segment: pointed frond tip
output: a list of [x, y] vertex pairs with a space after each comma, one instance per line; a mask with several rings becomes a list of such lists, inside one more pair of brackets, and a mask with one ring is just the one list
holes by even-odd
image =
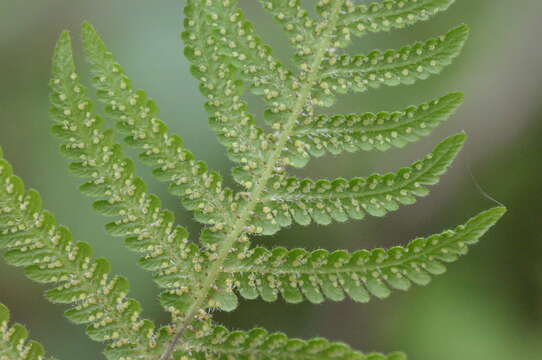
[[[45, 360], [45, 351], [42, 345], [35, 341], [28, 341], [28, 330], [23, 326], [19, 324], [15, 324], [9, 327], [10, 315], [8, 308], [4, 305], [0, 303], [0, 359], [5, 360]], [[51, 357], [49, 360], [53, 360]]]
[[292, 177], [272, 179], [268, 190], [262, 202], [256, 210], [253, 223], [258, 226], [263, 234], [273, 234], [283, 227], [292, 225], [292, 220], [301, 225], [308, 225], [313, 221], [322, 225], [327, 225], [334, 221], [344, 222], [350, 219], [362, 220], [366, 214], [373, 216], [381, 217], [392, 211], [398, 210], [401, 205], [410, 205], [416, 202], [416, 198], [426, 196], [429, 192], [427, 186], [436, 184], [454, 160], [468, 137], [463, 132], [448, 138], [435, 147], [432, 153], [428, 154], [425, 158], [414, 163], [409, 167], [400, 169], [397, 173], [389, 173], [384, 175], [374, 174], [366, 178], [323, 180], [300, 179]]
[[52, 64], [53, 68], [53, 72], [60, 73], [71, 70], [73, 62], [72, 61], [72, 42], [70, 32], [67, 30], [63, 30], [56, 44], [54, 52]]
[[201, 360], [228, 360], [232, 359], [245, 360], [251, 359], [266, 360], [401, 360], [407, 359], [403, 353], [394, 353], [387, 355], [376, 353], [367, 354], [351, 349], [347, 344], [336, 342], [334, 343], [322, 338], [315, 338], [308, 340], [289, 338], [284, 333], [269, 333], [265, 330], [258, 328], [247, 331], [230, 331], [223, 327], [209, 325], [205, 328], [192, 330], [185, 337], [185, 341], [179, 344], [176, 350], [175, 359], [180, 360], [194, 359]]
[[323, 77], [319, 84], [322, 97], [329, 96], [334, 93], [364, 92], [372, 88], [378, 88], [384, 85], [388, 86], [409, 85], [419, 80], [424, 80], [435, 74], [439, 73], [459, 55], [469, 35], [469, 26], [461, 25], [442, 36], [404, 47], [398, 50], [390, 50], [384, 51], [376, 50], [366, 55], [353, 56], [349, 55], [337, 55], [327, 60], [323, 65]]
[[227, 266], [225, 271], [229, 273], [241, 296], [248, 299], [254, 299], [258, 297], [270, 302], [276, 301], [280, 294], [287, 302], [298, 303], [306, 299], [313, 303], [320, 303], [327, 299], [341, 302], [347, 295], [357, 302], [368, 302], [372, 295], [383, 299], [390, 295], [391, 289], [408, 290], [412, 283], [423, 285], [429, 284], [432, 275], [439, 275], [447, 271], [443, 263], [455, 262], [458, 257], [467, 253], [468, 247], [474, 245], [506, 212], [505, 207], [496, 207], [480, 214], [454, 229], [424, 238], [418, 238], [412, 241], [405, 247], [395, 247], [388, 249], [361, 250], [356, 252], [316, 250], [311, 252], [303, 249], [288, 250], [284, 248], [276, 248], [271, 251], [264, 248], [256, 248], [251, 255], [238, 264]]

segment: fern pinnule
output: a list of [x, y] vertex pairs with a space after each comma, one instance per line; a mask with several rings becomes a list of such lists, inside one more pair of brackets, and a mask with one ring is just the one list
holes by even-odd
[[[28, 335], [28, 330], [20, 324], [15, 324], [9, 327], [10, 313], [7, 307], [0, 303], [0, 359], [5, 360], [45, 360], [45, 351], [42, 345], [35, 341], [27, 341]], [[53, 360], [52, 358], [48, 358], [48, 360]]]

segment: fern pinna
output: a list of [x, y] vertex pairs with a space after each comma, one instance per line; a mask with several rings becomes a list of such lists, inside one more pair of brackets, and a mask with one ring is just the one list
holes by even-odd
[[[450, 117], [464, 99], [461, 93], [452, 93], [400, 111], [358, 114], [323, 115], [319, 108], [332, 106], [340, 94], [366, 91], [383, 86], [409, 85], [439, 72], [458, 55], [468, 35], [468, 27], [460, 26], [442, 36], [395, 50], [374, 51], [364, 55], [351, 55], [345, 50], [355, 37], [409, 26], [447, 9], [454, 0], [390, 0], [362, 4], [349, 0], [320, 0], [315, 16], [306, 11], [299, 0], [261, 0], [262, 5], [282, 27], [295, 50], [294, 70], [283, 64], [257, 34], [234, 0], [189, 0], [185, 10], [185, 54], [192, 63], [192, 73], [199, 81], [210, 123], [235, 166], [231, 172], [240, 189], [225, 187], [221, 176], [185, 148], [181, 137], [171, 133], [160, 118], [157, 105], [142, 90], [134, 90], [132, 83], [90, 24], [83, 24], [84, 51], [93, 75], [93, 84], [107, 116], [124, 136], [125, 145], [139, 149], [141, 162], [152, 167], [155, 178], [167, 182], [170, 190], [204, 227], [198, 239], [188, 233], [135, 173], [134, 163], [125, 155], [114, 130], [106, 128], [81, 82], [75, 66], [69, 33], [63, 33], [54, 54], [51, 102], [54, 134], [62, 140], [61, 152], [73, 161], [69, 169], [85, 181], [80, 190], [86, 195], [96, 197], [95, 211], [115, 218], [106, 228], [111, 235], [125, 238], [126, 246], [140, 254], [140, 265], [151, 272], [162, 290], [160, 302], [171, 315], [171, 324], [157, 329], [151, 321], [140, 318], [141, 305], [127, 296], [129, 284], [126, 278], [112, 275], [107, 259], [92, 259], [91, 245], [73, 242], [70, 230], [57, 224], [53, 215], [42, 209], [39, 193], [26, 189], [5, 159], [0, 161], [0, 246], [8, 263], [24, 267], [29, 278], [39, 282], [57, 284], [46, 295], [53, 302], [73, 304], [65, 316], [77, 323], [88, 324], [87, 331], [92, 340], [107, 341], [106, 358], [119, 360], [152, 359], [338, 359], [397, 360], [406, 358], [401, 354], [363, 354], [344, 345], [319, 338], [305, 341], [261, 330], [230, 331], [212, 321], [212, 309], [232, 311], [238, 306], [238, 297], [276, 301], [279, 296], [289, 303], [339, 301], [348, 296], [359, 303], [389, 296], [393, 289], [407, 290], [413, 283], [423, 285], [446, 270], [443, 264], [456, 260], [505, 214], [501, 206], [481, 213], [465, 224], [439, 234], [413, 240], [407, 246], [351, 252], [260, 247], [252, 244], [252, 239], [273, 234], [294, 224], [307, 225], [313, 222], [320, 225], [387, 214], [424, 196], [455, 159], [467, 136], [461, 133], [440, 142], [431, 153], [398, 172], [350, 179], [302, 179], [288, 174], [289, 167], [304, 167], [313, 157], [346, 152], [398, 149], [425, 136]], [[34, 343], [25, 344], [26, 333], [19, 327], [7, 329], [7, 310], [0, 307], [0, 354], [3, 358], [41, 359], [44, 350]], [[245, 88], [265, 99], [265, 128], [259, 126], [243, 98]]]

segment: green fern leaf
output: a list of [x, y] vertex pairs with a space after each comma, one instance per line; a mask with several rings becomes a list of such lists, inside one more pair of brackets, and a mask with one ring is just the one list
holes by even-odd
[[[308, 160], [306, 145], [296, 137], [298, 131], [303, 131], [304, 121], [317, 118], [316, 107], [333, 105], [338, 88], [329, 82], [339, 80], [341, 70], [350, 81], [350, 72], [385, 71], [383, 75], [387, 80], [391, 71], [400, 71], [402, 77], [412, 64], [418, 72], [436, 71], [457, 55], [466, 36], [466, 27], [462, 27], [441, 38], [386, 54], [407, 57], [387, 67], [388, 58], [370, 58], [374, 63], [359, 68], [347, 63], [348, 55], [338, 55], [336, 50], [347, 46], [352, 37], [342, 23], [345, 8], [351, 2], [322, 0], [318, 4], [320, 18], [313, 27], [306, 12], [300, 11], [299, 2], [280, 3], [271, 1], [262, 3], [279, 20], [297, 15], [306, 21], [303, 29], [294, 24], [289, 28], [291, 41], [297, 36], [307, 42], [297, 45], [296, 62], [298, 74], [277, 71], [282, 84], [277, 84], [277, 77], [270, 74], [263, 78], [261, 68], [254, 66], [266, 63], [276, 67], [278, 63], [267, 50], [259, 51], [261, 42], [236, 5], [236, 1], [193, 0], [185, 8], [187, 30], [183, 35], [187, 56], [194, 64], [193, 73], [202, 83], [203, 92], [210, 100], [206, 107], [214, 117], [211, 122], [228, 148], [232, 159], [243, 165], [233, 171], [235, 180], [245, 187], [246, 192], [238, 193], [236, 216], [233, 226], [227, 228], [214, 226], [205, 228], [200, 239], [208, 249], [217, 249], [208, 256], [211, 262], [205, 272], [207, 276], [196, 296], [187, 301], [177, 294], [169, 294], [161, 300], [180, 310], [179, 331], [164, 358], [168, 358], [177, 344], [185, 343], [184, 334], [201, 309], [214, 306], [214, 300], [230, 311], [238, 304], [233, 288], [237, 280], [225, 273], [226, 266], [235, 267], [254, 254], [248, 245], [250, 234], [271, 234], [295, 220], [303, 225], [313, 220], [326, 225], [332, 220], [344, 221], [350, 218], [362, 218], [366, 213], [381, 216], [428, 193], [424, 186], [434, 184], [449, 165], [464, 141], [465, 136], [461, 134], [444, 141], [429, 157], [396, 174], [372, 176], [366, 179], [323, 181], [300, 180], [286, 176], [286, 165], [303, 166]], [[269, 107], [265, 114], [266, 120], [274, 132], [265, 136], [255, 125], [242, 99], [243, 85], [256, 86], [255, 93], [263, 96]], [[285, 285], [283, 296], [292, 302], [299, 301], [299, 294]], [[444, 117], [436, 109], [433, 116], [437, 124]], [[269, 285], [264, 292], [273, 300], [273, 290]], [[425, 50], [430, 51], [428, 60], [422, 56]], [[426, 59], [433, 68], [424, 69]], [[310, 40], [298, 32], [310, 33]], [[219, 298], [214, 292], [225, 289]], [[418, 129], [427, 127], [421, 120]], [[236, 127], [240, 122], [245, 128]]]
[[401, 169], [397, 172], [384, 175], [374, 174], [366, 178], [356, 178], [349, 181], [343, 179], [314, 181], [309, 179], [285, 178], [277, 178], [272, 180], [264, 201], [259, 206], [256, 212], [256, 217], [253, 221], [261, 227], [264, 234], [272, 234], [279, 230], [281, 226], [289, 226], [293, 220], [300, 225], [308, 225], [313, 220], [320, 225], [329, 225], [333, 220], [343, 222], [350, 218], [361, 220], [367, 214], [380, 217], [385, 215], [390, 211], [398, 210], [400, 205], [409, 205], [415, 202], [417, 197], [426, 196], [429, 191], [425, 186], [437, 184], [439, 176], [443, 174], [453, 161], [466, 140], [466, 134], [458, 134], [447, 139], [438, 145], [431, 154], [427, 155], [423, 160], [413, 163], [410, 167]]
[[225, 271], [230, 273], [241, 296], [248, 299], [260, 297], [266, 301], [276, 301], [279, 294], [288, 302], [297, 303], [306, 299], [313, 303], [322, 303], [326, 298], [335, 301], [343, 301], [346, 295], [359, 302], [368, 302], [371, 295], [384, 299], [391, 294], [391, 289], [408, 290], [411, 284], [425, 285], [429, 283], [432, 275], [439, 275], [445, 272], [444, 263], [456, 261], [460, 255], [466, 255], [469, 245], [474, 245], [504, 214], [506, 210], [500, 206], [482, 213], [471, 219], [465, 224], [439, 234], [413, 240], [405, 247], [396, 247], [389, 249], [362, 250], [352, 253], [344, 251], [335, 251], [331, 253], [325, 250], [308, 251], [303, 249], [288, 250], [284, 248], [276, 248], [271, 251], [264, 248], [256, 248], [251, 255], [238, 264], [226, 267]]
[[449, 65], [454, 58], [458, 56], [469, 34], [469, 29], [465, 24], [452, 30], [443, 36], [403, 47], [399, 50], [388, 50], [384, 52], [376, 50], [366, 55], [355, 56], [345, 55], [337, 55], [329, 58], [323, 65], [323, 78], [319, 85], [322, 89], [322, 98], [335, 92], [344, 93], [352, 91], [357, 92], [364, 92], [371, 88], [377, 88], [383, 85], [392, 86], [403, 84], [412, 84], [419, 80], [427, 79], [430, 75], [439, 73], [445, 66]]
[[[45, 360], [45, 351], [42, 345], [35, 341], [27, 341], [28, 336], [28, 332], [26, 328], [19, 324], [14, 324], [13, 326], [9, 327], [10, 314], [8, 308], [4, 305], [0, 303], [0, 359], [5, 360]], [[51, 357], [49, 360], [53, 360]]]
[[432, 16], [438, 13], [446, 10], [453, 4], [455, 0], [387, 0], [383, 1], [357, 5], [352, 1], [347, 1], [344, 7], [345, 15], [341, 20], [339, 26], [350, 30], [354, 35], [359, 36], [364, 35], [369, 32], [375, 33], [380, 32], [403, 28], [414, 24], [418, 22], [427, 20]]
[[432, 130], [448, 119], [463, 101], [463, 93], [452, 93], [419, 106], [412, 106], [402, 111], [329, 116], [321, 115], [301, 120], [301, 125], [295, 129], [288, 146], [291, 152], [300, 152], [308, 161], [310, 155], [318, 157], [322, 156], [327, 152], [336, 155], [345, 152], [367, 151], [374, 150], [385, 151], [393, 147], [401, 148], [410, 143], [430, 134]]
[[[199, 239], [202, 246], [189, 242], [187, 230], [175, 224], [174, 214], [162, 208], [161, 201], [149, 192], [111, 130], [105, 129], [76, 72], [69, 34], [63, 33], [54, 55], [51, 103], [55, 135], [62, 139], [61, 152], [72, 161], [71, 172], [85, 179], [81, 192], [100, 199], [93, 204], [97, 212], [116, 219], [105, 227], [111, 235], [126, 237], [126, 245], [141, 254], [140, 265], [151, 272], [161, 289], [160, 302], [172, 315], [171, 324], [156, 331], [152, 322], [140, 319], [141, 304], [126, 297], [130, 287], [126, 278], [110, 276], [112, 266], [104, 259], [93, 260], [89, 244], [73, 242], [70, 231], [58, 225], [53, 216], [43, 210], [38, 193], [26, 190], [5, 161], [0, 162], [0, 243], [8, 263], [26, 268], [27, 275], [37, 282], [58, 284], [46, 293], [50, 301], [76, 305], [65, 313], [74, 323], [90, 324], [87, 333], [93, 340], [110, 342], [105, 355], [112, 360], [231, 359], [317, 359], [400, 360], [404, 355], [364, 354], [322, 339], [303, 341], [257, 329], [247, 332], [227, 330], [211, 322], [213, 308], [232, 312], [239, 304], [239, 297], [275, 301], [280, 295], [288, 302], [342, 300], [348, 296], [359, 302], [388, 297], [393, 289], [407, 290], [413, 283], [423, 285], [446, 270], [444, 263], [455, 261], [503, 216], [505, 208], [492, 208], [453, 230], [410, 242], [407, 246], [356, 252], [251, 247], [251, 236], [270, 235], [295, 222], [302, 225], [386, 215], [425, 196], [452, 163], [467, 137], [458, 133], [439, 144], [430, 155], [394, 173], [370, 175], [366, 178], [323, 180], [298, 179], [288, 174], [288, 166], [304, 167], [312, 156], [364, 150], [386, 150], [418, 140], [447, 119], [462, 102], [462, 94], [451, 94], [405, 111], [328, 116], [319, 114], [319, 107], [333, 106], [338, 94], [412, 83], [438, 73], [458, 55], [469, 33], [463, 25], [440, 37], [398, 49], [355, 56], [344, 53], [354, 36], [406, 27], [447, 9], [454, 0], [389, 0], [364, 4], [348, 0], [319, 0], [315, 17], [303, 8], [300, 0], [259, 0], [280, 24], [296, 50], [292, 71], [276, 59], [234, 0], [188, 0], [185, 10], [185, 52], [205, 98], [210, 123], [235, 165], [233, 176], [243, 189], [236, 191], [223, 187], [223, 178], [185, 148], [181, 137], [170, 133], [166, 124], [160, 120], [158, 107], [142, 90], [138, 92], [90, 23], [83, 26], [83, 41], [98, 96], [130, 147], [141, 149], [140, 159], [151, 166], [156, 178], [170, 183], [170, 189], [204, 226]], [[271, 131], [258, 126], [244, 99], [246, 88], [265, 100], [264, 118]]]
[[292, 0], [288, 1], [278, 0], [260, 0], [264, 8], [270, 12], [274, 18], [282, 27], [288, 36], [290, 43], [299, 51], [299, 55], [303, 55], [303, 53], [307, 47], [307, 43], [314, 43], [315, 39], [315, 28], [317, 23], [302, 6], [300, 0]]
[[[188, 29], [182, 36], [187, 39], [187, 44], [202, 45], [194, 39], [194, 33], [190, 31], [193, 25], [199, 24], [198, 30], [202, 31], [198, 37], [207, 36], [207, 44], [201, 50], [224, 61], [234, 67], [236, 74], [242, 81], [247, 83], [254, 94], [263, 95], [263, 99], [269, 103], [277, 102], [281, 97], [281, 93], [287, 90], [292, 85], [293, 75], [273, 54], [270, 46], [266, 45], [254, 30], [254, 25], [246, 19], [242, 10], [237, 7], [238, 1], [234, 0], [226, 2], [208, 2], [196, 0], [189, 4], [188, 9], [192, 6], [192, 11], [198, 11], [201, 17], [195, 19], [196, 24], [188, 24]], [[186, 50], [190, 52], [190, 46]]]
[[176, 350], [175, 359], [180, 360], [190, 359], [201, 360], [255, 359], [264, 360], [390, 360], [406, 360], [406, 356], [400, 352], [387, 355], [374, 353], [366, 354], [353, 350], [344, 343], [332, 343], [322, 338], [315, 338], [307, 341], [299, 339], [292, 339], [281, 333], [269, 333], [263, 329], [258, 328], [247, 331], [230, 331], [221, 326], [206, 325], [202, 330], [188, 332], [185, 340]]
[[[106, 229], [113, 236], [127, 237], [126, 242], [129, 248], [141, 253], [140, 265], [145, 269], [154, 272], [155, 280], [166, 292], [163, 296], [188, 293], [192, 286], [198, 284], [207, 263], [207, 256], [201, 252], [195, 244], [188, 242], [188, 232], [183, 227], [175, 226], [175, 219], [172, 213], [161, 208], [161, 201], [155, 196], [147, 192], [143, 180], [135, 175], [135, 170], [131, 161], [123, 156], [121, 146], [116, 143], [112, 132], [103, 129], [101, 122], [86, 108], [81, 110], [77, 104], [92, 104], [85, 95], [85, 91], [77, 77], [70, 42], [60, 42], [54, 61], [54, 78], [51, 97], [53, 105], [51, 113], [58, 124], [55, 128], [69, 134], [68, 143], [63, 145], [66, 153], [76, 148], [80, 161], [71, 165], [78, 174], [90, 180], [81, 187], [83, 193], [90, 196], [105, 198], [94, 203], [94, 209], [103, 215], [117, 217], [117, 221], [107, 224]], [[188, 173], [190, 180], [185, 191], [192, 189], [210, 197], [215, 196], [212, 200], [224, 205], [219, 192], [214, 194], [212, 183], [204, 183], [204, 179], [209, 179], [197, 164], [188, 170], [181, 162], [182, 173]], [[94, 64], [105, 63], [101, 68], [118, 69], [117, 65], [112, 61], [95, 35], [91, 27], [86, 25], [87, 47], [91, 47], [90, 43], [99, 42], [90, 52], [96, 54], [96, 49], [102, 49], [101, 58]], [[193, 204], [188, 208], [195, 208], [199, 219], [205, 218], [210, 222], [226, 222], [224, 218], [228, 213], [223, 210], [202, 208]], [[208, 204], [211, 200], [206, 200], [193, 192], [192, 196], [183, 196], [185, 202]], [[147, 135], [142, 126], [143, 140], [152, 138], [151, 134]], [[107, 74], [112, 78], [116, 73], [123, 74], [119, 71]], [[167, 310], [176, 311], [172, 306], [166, 305]], [[99, 77], [104, 76], [105, 73], [98, 73]], [[116, 104], [122, 106], [119, 98]], [[213, 214], [220, 216], [219, 221]], [[156, 146], [161, 146], [158, 142], [156, 138]], [[146, 121], [144, 116], [141, 122]], [[120, 81], [130, 82], [126, 79]]]
[[244, 20], [242, 13], [235, 5], [236, 1], [219, 1], [189, 0], [185, 9], [186, 18], [184, 35], [186, 56], [193, 63], [192, 72], [201, 82], [200, 90], [209, 100], [206, 104], [206, 109], [210, 115], [209, 123], [217, 133], [222, 144], [227, 147], [229, 156], [233, 161], [242, 164], [244, 170], [249, 172], [261, 167], [266, 156], [266, 150], [271, 146], [263, 130], [257, 126], [253, 117], [248, 111], [248, 105], [241, 99], [244, 91], [242, 80], [249, 80], [255, 92], [266, 94], [267, 100], [273, 100], [275, 94], [280, 94], [283, 86], [281, 79], [287, 79], [289, 75], [272, 56], [270, 48], [262, 44], [261, 40], [253, 35], [252, 25]]
[[[156, 354], [152, 340], [154, 323], [140, 318], [141, 309], [137, 301], [127, 298], [128, 288], [128, 281], [121, 277], [110, 277], [110, 264], [104, 259], [93, 260], [91, 246], [85, 243], [75, 243], [69, 230], [59, 225], [53, 215], [42, 209], [42, 202], [38, 193], [32, 190], [26, 191], [22, 180], [13, 175], [11, 166], [3, 158], [0, 150], [0, 250], [5, 250], [4, 258], [8, 264], [25, 267], [27, 276], [40, 283], [56, 284], [56, 287], [46, 292], [47, 298], [54, 303], [72, 304], [72, 308], [66, 312], [66, 316], [77, 323], [88, 324], [87, 332], [90, 337], [98, 341], [110, 341], [109, 349], [123, 347], [125, 354], [137, 355], [142, 359], [156, 359]], [[68, 59], [70, 55], [64, 51], [69, 43], [69, 35], [65, 32], [61, 38], [57, 53], [58, 59]], [[120, 360], [120, 357], [108, 357], [113, 360]]]
[[129, 136], [126, 141], [130, 146], [145, 150], [140, 156], [142, 161], [154, 167], [154, 174], [158, 179], [170, 182], [170, 191], [182, 198], [184, 206], [189, 210], [195, 211], [196, 219], [205, 223], [224, 223], [228, 214], [227, 208], [231, 190], [223, 189], [221, 176], [217, 173], [210, 171], [204, 162], [196, 160], [194, 155], [184, 147], [182, 137], [169, 134], [167, 125], [158, 118], [158, 108], [154, 101], [148, 99], [145, 91], [133, 91], [131, 82], [92, 26], [88, 23], [83, 25], [83, 38], [85, 46], [85, 53], [94, 76], [94, 84], [98, 91], [98, 98], [107, 105], [107, 114], [116, 121], [120, 130]]

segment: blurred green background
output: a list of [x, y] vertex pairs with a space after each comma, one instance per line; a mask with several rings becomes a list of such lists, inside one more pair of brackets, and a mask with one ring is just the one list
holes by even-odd
[[[346, 342], [363, 351], [406, 351], [412, 359], [463, 360], [467, 359], [542, 360], [542, 106], [542, 46], [542, 3], [537, 0], [459, 0], [449, 11], [428, 22], [401, 31], [367, 37], [355, 44], [356, 50], [393, 47], [438, 35], [462, 21], [472, 26], [472, 36], [462, 57], [440, 75], [413, 86], [383, 89], [366, 94], [340, 98], [338, 112], [355, 112], [399, 109], [439, 96], [449, 91], [465, 90], [467, 101], [457, 115], [428, 138], [401, 151], [395, 150], [385, 153], [361, 153], [315, 160], [302, 174], [317, 177], [366, 175], [374, 171], [389, 171], [407, 164], [428, 151], [444, 137], [464, 129], [471, 137], [462, 155], [430, 196], [383, 219], [373, 219], [326, 227], [294, 227], [265, 242], [270, 245], [357, 249], [403, 244], [416, 236], [429, 234], [460, 223], [494, 204], [482, 194], [477, 185], [510, 208], [507, 216], [467, 257], [452, 265], [446, 275], [436, 278], [429, 287], [415, 287], [407, 293], [395, 293], [390, 299], [362, 305], [349, 302], [313, 306], [244, 302], [238, 312], [216, 316], [229, 327], [247, 329], [259, 325], [300, 337], [322, 336]], [[66, 161], [59, 156], [57, 142], [49, 135], [48, 80], [52, 49], [61, 29], [69, 28], [77, 38], [79, 25], [86, 19], [94, 23], [138, 87], [146, 89], [160, 104], [163, 117], [197, 155], [228, 176], [230, 164], [207, 124], [202, 97], [183, 56], [181, 40], [183, 0], [104, 0], [84, 1], [62, 0], [0, 0], [0, 144], [19, 175], [42, 193], [47, 208], [55, 212], [61, 223], [69, 225], [78, 240], [91, 242], [98, 255], [111, 258], [115, 272], [131, 278], [133, 296], [143, 302], [146, 316], [165, 324], [169, 320], [157, 303], [158, 290], [149, 275], [136, 267], [136, 257], [123, 248], [121, 240], [108, 237], [103, 229], [105, 220], [90, 210], [91, 201], [78, 193], [78, 181], [66, 171]], [[63, 309], [43, 300], [43, 288], [26, 280], [19, 269], [9, 268], [0, 262], [0, 300], [12, 309], [14, 319], [29, 326], [33, 335], [54, 355], [62, 359], [88, 360], [102, 358], [100, 346], [88, 340], [81, 329], [62, 318]], [[239, 1], [265, 40], [275, 46], [277, 55], [287, 59], [291, 53], [282, 34], [255, 0]], [[198, 227], [160, 185], [151, 179], [147, 168], [138, 169], [170, 209], [178, 209], [178, 219], [197, 235]], [[261, 116], [263, 108], [258, 99], [248, 97], [252, 109]], [[81, 71], [88, 71], [79, 56]]]

